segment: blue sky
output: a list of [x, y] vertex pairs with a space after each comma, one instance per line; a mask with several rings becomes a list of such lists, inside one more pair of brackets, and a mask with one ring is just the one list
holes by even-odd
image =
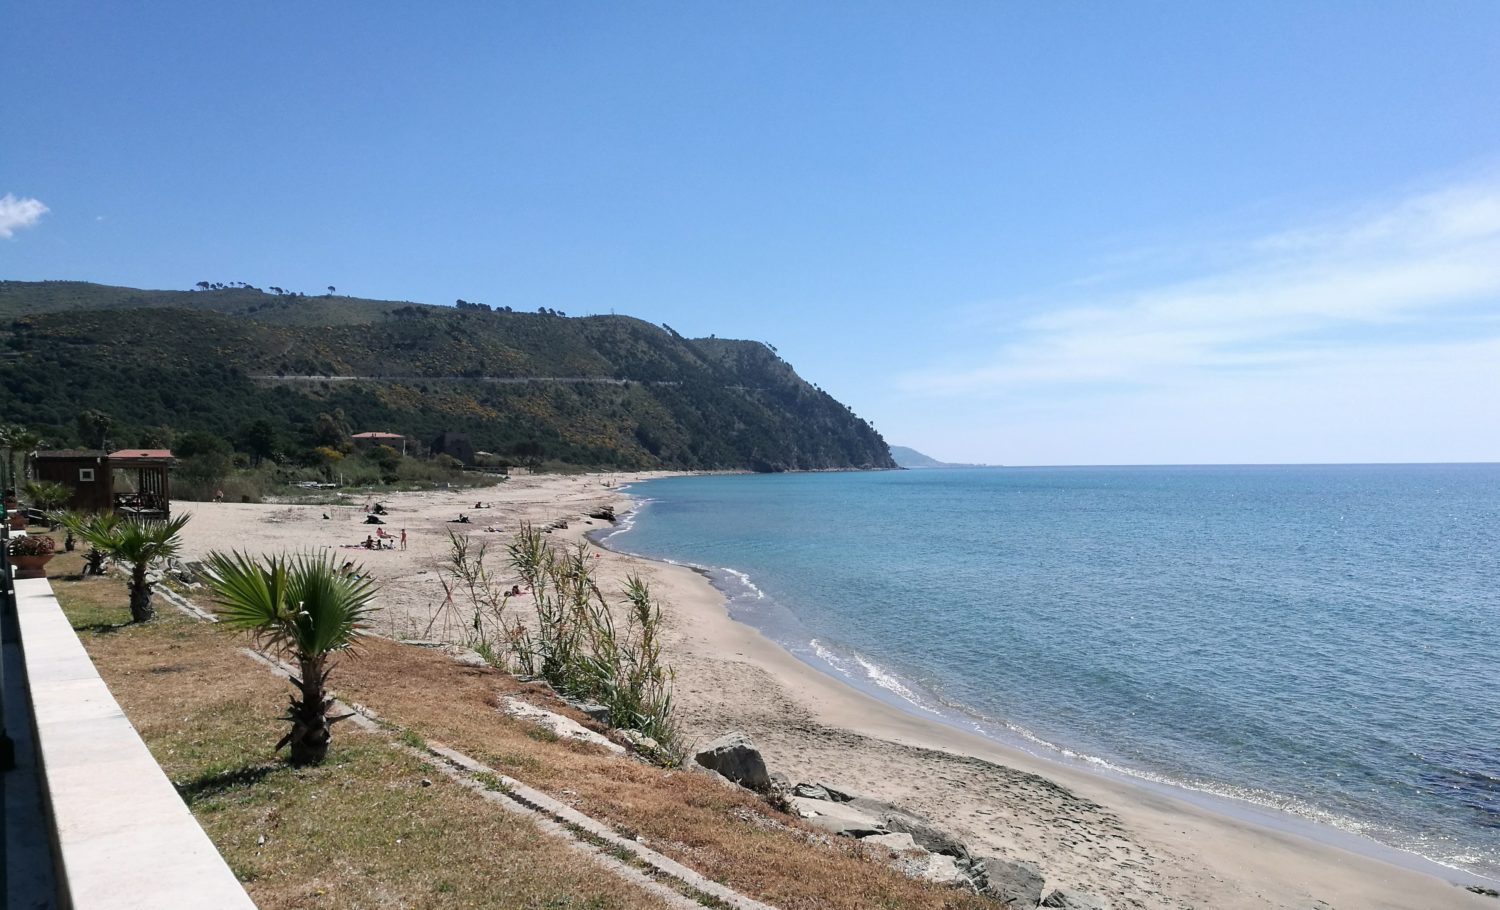
[[945, 459], [1015, 464], [1330, 461], [1500, 460], [1500, 55], [1500, 3], [1144, 3], [492, 4], [86, 4], [7, 4], [0, 89], [0, 277], [185, 288], [212, 279], [448, 304], [458, 297], [530, 309], [629, 313], [694, 334], [767, 339], [806, 376], [871, 419], [888, 438]]

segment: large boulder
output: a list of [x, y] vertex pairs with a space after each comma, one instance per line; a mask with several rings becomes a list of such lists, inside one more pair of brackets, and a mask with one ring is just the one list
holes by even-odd
[[764, 793], [770, 790], [771, 778], [763, 758], [747, 736], [740, 732], [731, 732], [717, 738], [695, 754], [694, 758], [697, 764], [749, 789]]
[[861, 838], [887, 833], [878, 816], [854, 807], [849, 804], [825, 801], [793, 796], [788, 799], [792, 811], [804, 819], [809, 825], [832, 834], [856, 838]]
[[996, 857], [978, 857], [973, 860], [976, 887], [980, 893], [999, 901], [1002, 906], [1016, 910], [1031, 910], [1039, 905], [1045, 880], [1039, 868], [1033, 864]]
[[1070, 889], [1056, 889], [1045, 897], [1039, 906], [1053, 910], [1110, 910], [1110, 905], [1098, 898], [1090, 894]]
[[889, 831], [910, 834], [918, 845], [933, 853], [949, 856], [962, 861], [970, 857], [965, 845], [952, 836], [935, 828], [924, 819], [906, 812], [898, 811], [887, 811], [880, 817]]

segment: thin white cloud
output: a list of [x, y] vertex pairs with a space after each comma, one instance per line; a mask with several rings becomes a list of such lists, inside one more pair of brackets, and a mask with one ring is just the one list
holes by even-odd
[[35, 198], [19, 198], [7, 192], [0, 200], [0, 238], [8, 239], [13, 237], [15, 231], [33, 226], [50, 209], [44, 204]]
[[[1068, 302], [1021, 322], [988, 359], [908, 374], [898, 380], [903, 390], [924, 395], [1009, 395], [1019, 391], [1103, 383], [1141, 388], [1173, 389], [1233, 370], [1274, 370], [1337, 362], [1361, 350], [1431, 344], [1434, 336], [1462, 324], [1489, 338], [1500, 335], [1500, 179], [1491, 178], [1426, 192], [1340, 218], [1294, 227], [1243, 244], [1227, 267], [1083, 304]], [[1221, 248], [1210, 258], [1224, 262]]]

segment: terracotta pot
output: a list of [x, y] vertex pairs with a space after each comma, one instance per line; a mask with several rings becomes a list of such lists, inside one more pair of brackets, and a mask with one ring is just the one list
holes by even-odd
[[25, 512], [18, 509], [9, 512], [10, 530], [25, 530], [27, 526], [27, 517]]
[[44, 555], [10, 555], [10, 562], [16, 568], [15, 577], [19, 579], [46, 578], [45, 564], [52, 559], [54, 554]]

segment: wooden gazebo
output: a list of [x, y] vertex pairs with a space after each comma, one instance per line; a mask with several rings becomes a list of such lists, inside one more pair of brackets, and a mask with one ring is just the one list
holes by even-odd
[[110, 453], [108, 463], [116, 488], [113, 493], [113, 509], [123, 517], [154, 519], [166, 519], [170, 517], [170, 469], [175, 460], [169, 449], [126, 449]]

